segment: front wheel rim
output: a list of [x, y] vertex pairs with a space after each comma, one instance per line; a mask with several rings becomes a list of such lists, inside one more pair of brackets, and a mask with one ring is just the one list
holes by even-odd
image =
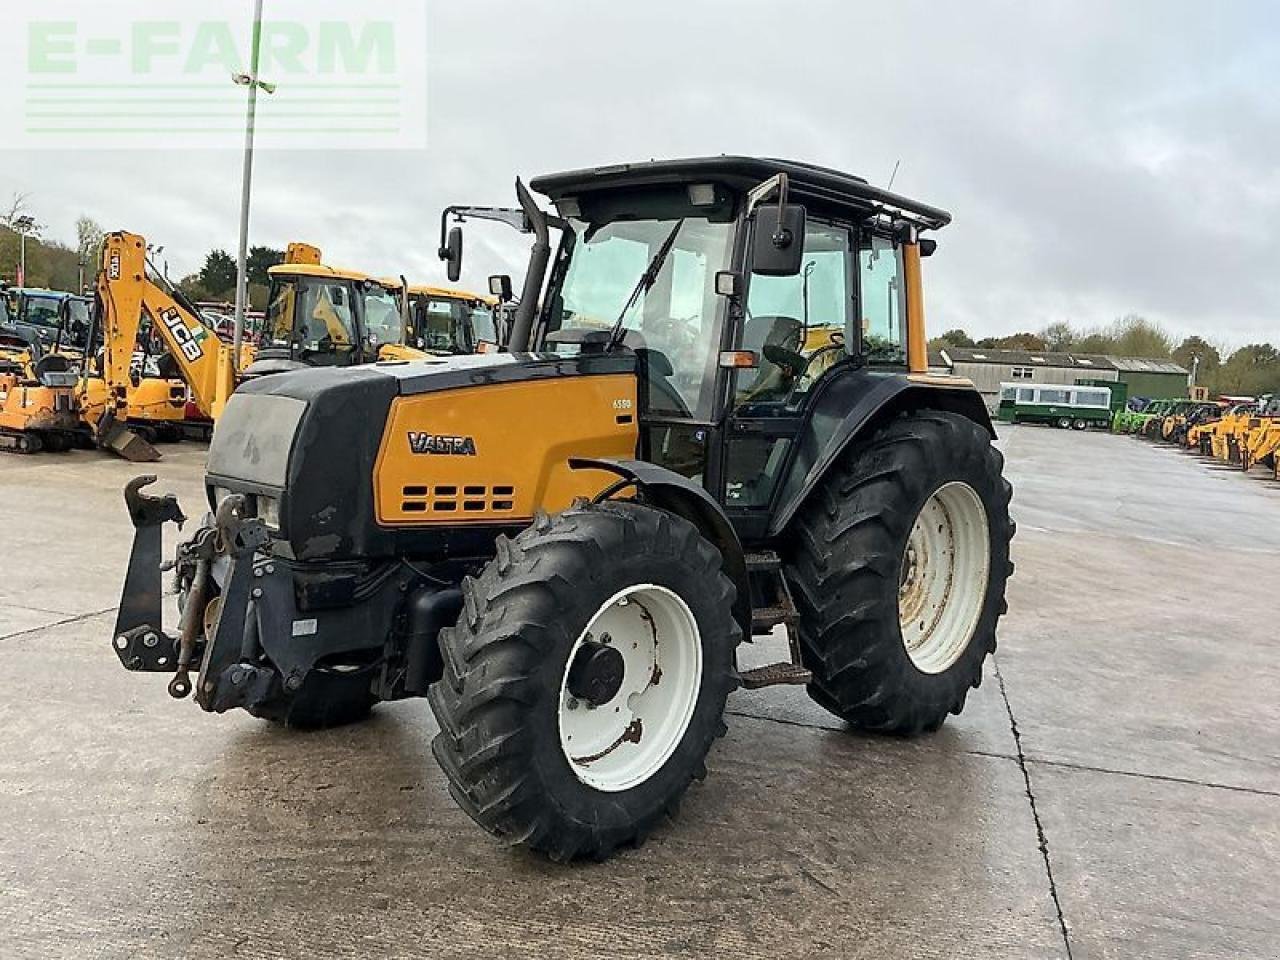
[[[692, 720], [702, 681], [702, 644], [697, 622], [685, 601], [670, 589], [652, 584], [636, 584], [618, 592], [598, 608], [570, 651], [563, 670], [557, 704], [559, 740], [562, 752], [575, 776], [585, 785], [604, 792], [622, 792], [647, 781], [663, 767], [680, 744]], [[596, 706], [570, 692], [570, 667], [587, 644], [610, 646], [621, 654], [624, 666], [621, 684], [608, 701]]]
[[938, 674], [953, 665], [967, 648], [976, 629], [985, 601], [990, 573], [990, 538], [986, 507], [972, 486], [958, 480], [941, 485], [922, 506], [904, 548], [899, 586], [899, 615], [902, 640], [913, 665], [923, 673]]

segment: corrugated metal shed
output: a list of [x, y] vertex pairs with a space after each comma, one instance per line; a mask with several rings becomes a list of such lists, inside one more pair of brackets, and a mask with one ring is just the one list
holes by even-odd
[[1175, 362], [1168, 360], [1128, 357], [1110, 356], [1106, 358], [1117, 370], [1128, 372], [1174, 374], [1186, 376], [1189, 371]]
[[1116, 369], [1112, 358], [1100, 355], [1000, 349], [966, 348], [947, 347], [943, 352], [948, 355], [953, 364], [968, 363], [1062, 368], [1067, 369]]

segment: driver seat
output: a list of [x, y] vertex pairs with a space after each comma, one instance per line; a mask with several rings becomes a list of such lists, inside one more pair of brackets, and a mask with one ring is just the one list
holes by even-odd
[[[775, 346], [793, 353], [799, 353], [803, 328], [801, 322], [793, 317], [781, 315], [762, 315], [750, 317], [744, 327], [742, 349], [751, 351], [757, 356], [759, 364], [754, 379], [740, 394], [745, 401], [765, 401], [782, 399], [789, 388], [782, 367], [766, 357], [764, 347]], [[792, 376], [799, 376], [802, 371], [794, 371]]]

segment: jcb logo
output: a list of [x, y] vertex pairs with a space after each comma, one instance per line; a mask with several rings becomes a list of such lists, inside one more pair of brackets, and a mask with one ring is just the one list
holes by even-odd
[[115, 281], [120, 279], [120, 257], [118, 253], [113, 253], [109, 259], [108, 275], [110, 280]]
[[200, 360], [203, 354], [202, 347], [189, 328], [184, 324], [178, 310], [169, 309], [162, 312], [161, 318], [167, 328], [177, 342], [184, 357], [191, 362]]

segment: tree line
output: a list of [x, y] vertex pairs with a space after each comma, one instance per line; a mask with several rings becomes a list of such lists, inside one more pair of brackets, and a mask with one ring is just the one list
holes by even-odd
[[[91, 217], [81, 215], [76, 222], [77, 241], [75, 247], [41, 237], [45, 225], [35, 221], [25, 225], [26, 286], [73, 292], [88, 293], [94, 283], [99, 266], [104, 231]], [[202, 267], [194, 273], [173, 281], [191, 300], [234, 302], [237, 272], [236, 258], [221, 248], [206, 253]], [[30, 215], [26, 194], [15, 194], [8, 206], [0, 209], [0, 279], [16, 284], [20, 271], [23, 241], [18, 224]], [[248, 255], [249, 304], [252, 309], [266, 309], [269, 283], [268, 269], [284, 260], [284, 251], [266, 246], [253, 246]], [[156, 270], [168, 279], [163, 247], [149, 249], [149, 255]]]
[[1196, 383], [1208, 388], [1211, 394], [1243, 395], [1256, 396], [1280, 391], [1280, 351], [1270, 343], [1253, 343], [1232, 351], [1194, 335], [1179, 341], [1157, 324], [1143, 317], [1131, 314], [1117, 320], [1110, 327], [1079, 331], [1066, 322], [1051, 323], [1037, 332], [1021, 332], [1006, 336], [973, 339], [962, 329], [949, 330], [929, 342], [932, 349], [951, 347], [1001, 349], [1082, 354], [1100, 354], [1174, 361], [1189, 370], [1196, 366]]

